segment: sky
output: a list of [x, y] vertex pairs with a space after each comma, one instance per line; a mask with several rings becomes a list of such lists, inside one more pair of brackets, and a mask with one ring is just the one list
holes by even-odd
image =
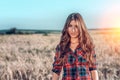
[[74, 12], [77, 12], [81, 14], [83, 18], [88, 29], [105, 28], [116, 27], [120, 27], [120, 0], [0, 0], [0, 30], [5, 29], [9, 29], [13, 27], [15, 27], [19, 29], [35, 29], [39, 30], [43, 29], [50, 30], [62, 30], [65, 22], [68, 15]]

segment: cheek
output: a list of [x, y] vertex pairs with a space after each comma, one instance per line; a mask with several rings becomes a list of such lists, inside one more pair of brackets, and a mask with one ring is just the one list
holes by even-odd
[[78, 33], [80, 33], [78, 29], [76, 29], [76, 33], [80, 34]]
[[67, 30], [70, 35], [71, 31], [69, 27], [68, 30]]
[[79, 36], [80, 35], [80, 31], [78, 29], [76, 32], [76, 36]]

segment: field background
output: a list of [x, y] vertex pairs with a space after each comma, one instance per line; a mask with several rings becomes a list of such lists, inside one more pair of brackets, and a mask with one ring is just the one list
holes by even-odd
[[[36, 34], [18, 35], [20, 34], [13, 35], [15, 34], [9, 35], [0, 35], [0, 80], [51, 80], [52, 75], [51, 68], [52, 70], [52, 65], [55, 52], [55, 48], [58, 43], [60, 39], [61, 34], [59, 33], [51, 33], [47, 34]], [[89, 30], [89, 32], [94, 41], [96, 54], [97, 55], [98, 69], [99, 79], [102, 80], [120, 80], [120, 38], [120, 31], [118, 30]]]

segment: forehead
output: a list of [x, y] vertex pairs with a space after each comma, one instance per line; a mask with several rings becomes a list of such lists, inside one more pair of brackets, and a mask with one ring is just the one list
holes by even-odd
[[72, 20], [70, 23], [70, 25], [78, 25], [78, 21]]

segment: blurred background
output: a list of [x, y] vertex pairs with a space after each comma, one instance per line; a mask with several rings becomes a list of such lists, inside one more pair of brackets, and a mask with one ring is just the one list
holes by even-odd
[[85, 21], [88, 28], [91, 29], [105, 28], [120, 27], [120, 6], [120, 1], [118, 0], [100, 0], [98, 1], [94, 0], [88, 1], [90, 0], [85, 1], [79, 0], [59, 0], [61, 1], [53, 0], [49, 1], [47, 0], [41, 1], [43, 0], [1, 0], [0, 3], [0, 29], [8, 29], [12, 27], [15, 27], [19, 29], [43, 29], [56, 30], [60, 30], [62, 29], [66, 19], [69, 14], [75, 12], [79, 12], [83, 17]]
[[77, 12], [81, 14], [85, 22], [87, 27], [90, 34], [93, 39], [95, 45], [95, 49], [97, 57], [99, 78], [101, 80], [120, 80], [120, 62], [119, 64], [120, 58], [120, 0], [66, 0], [14, 0], [1, 0], [0, 3], [0, 80], [51, 80], [52, 75], [51, 68], [52, 70], [52, 65], [55, 53], [55, 48], [56, 46], [59, 42], [61, 35], [61, 31], [63, 28], [66, 19], [68, 15], [74, 12]]

